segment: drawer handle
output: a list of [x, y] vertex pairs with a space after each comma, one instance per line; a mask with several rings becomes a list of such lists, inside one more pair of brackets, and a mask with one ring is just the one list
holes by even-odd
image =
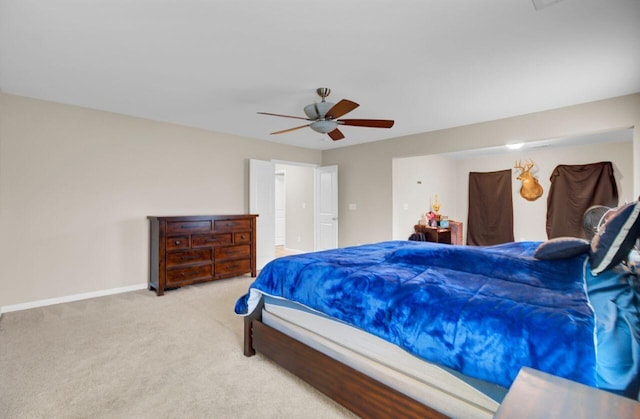
[[244, 235], [242, 235], [240, 236], [243, 241], [246, 237], [245, 235]]
[[181, 241], [180, 240], [176, 240], [175, 243], [175, 245], [180, 245], [181, 243]]

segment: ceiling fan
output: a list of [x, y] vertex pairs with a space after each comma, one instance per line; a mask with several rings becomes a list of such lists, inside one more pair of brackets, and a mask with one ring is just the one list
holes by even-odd
[[331, 91], [329, 88], [319, 88], [315, 90], [322, 99], [321, 102], [308, 105], [304, 107], [304, 112], [308, 118], [263, 112], [257, 112], [260, 114], [313, 121], [307, 124], [279, 131], [273, 132], [270, 134], [281, 134], [308, 127], [319, 133], [328, 134], [331, 139], [335, 141], [345, 138], [345, 137], [338, 127], [341, 125], [365, 127], [378, 128], [391, 128], [394, 124], [394, 120], [364, 119], [337, 119], [355, 109], [360, 105], [352, 101], [343, 98], [336, 104], [324, 101]]

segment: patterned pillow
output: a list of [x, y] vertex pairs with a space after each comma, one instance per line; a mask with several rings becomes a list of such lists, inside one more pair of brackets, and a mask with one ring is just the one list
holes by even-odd
[[557, 237], [541, 243], [536, 249], [534, 253], [535, 258], [543, 260], [550, 260], [570, 258], [588, 252], [590, 247], [590, 242], [584, 239], [572, 237]]
[[607, 215], [605, 223], [600, 227], [591, 242], [590, 257], [592, 274], [596, 275], [618, 264], [628, 256], [640, 234], [640, 200], [620, 207]]

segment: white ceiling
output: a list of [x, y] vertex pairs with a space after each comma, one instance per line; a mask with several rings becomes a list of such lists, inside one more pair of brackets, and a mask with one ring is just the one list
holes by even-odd
[[[6, 93], [25, 96], [316, 149], [327, 149], [474, 123], [640, 92], [640, 0], [563, 0], [536, 11], [531, 0], [96, 0], [0, 0], [0, 89]], [[317, 100], [316, 87], [330, 87], [333, 103], [345, 97], [361, 105], [344, 117], [393, 119], [397, 122], [392, 129], [341, 127], [346, 139], [336, 142], [307, 128], [275, 136], [268, 133], [300, 125], [305, 121], [258, 115], [257, 110], [303, 117], [302, 107]]]

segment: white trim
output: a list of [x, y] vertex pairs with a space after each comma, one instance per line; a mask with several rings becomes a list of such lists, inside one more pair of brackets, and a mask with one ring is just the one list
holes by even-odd
[[301, 162], [282, 160], [272, 159], [271, 162], [277, 165], [301, 166], [304, 167], [311, 167], [315, 168], [321, 166], [318, 164]]
[[139, 290], [146, 289], [149, 285], [146, 283], [129, 286], [98, 291], [84, 293], [54, 298], [35, 301], [24, 303], [5, 306], [0, 308], [0, 314], [10, 312], [23, 310], [40, 307], [76, 301], [99, 297]]

